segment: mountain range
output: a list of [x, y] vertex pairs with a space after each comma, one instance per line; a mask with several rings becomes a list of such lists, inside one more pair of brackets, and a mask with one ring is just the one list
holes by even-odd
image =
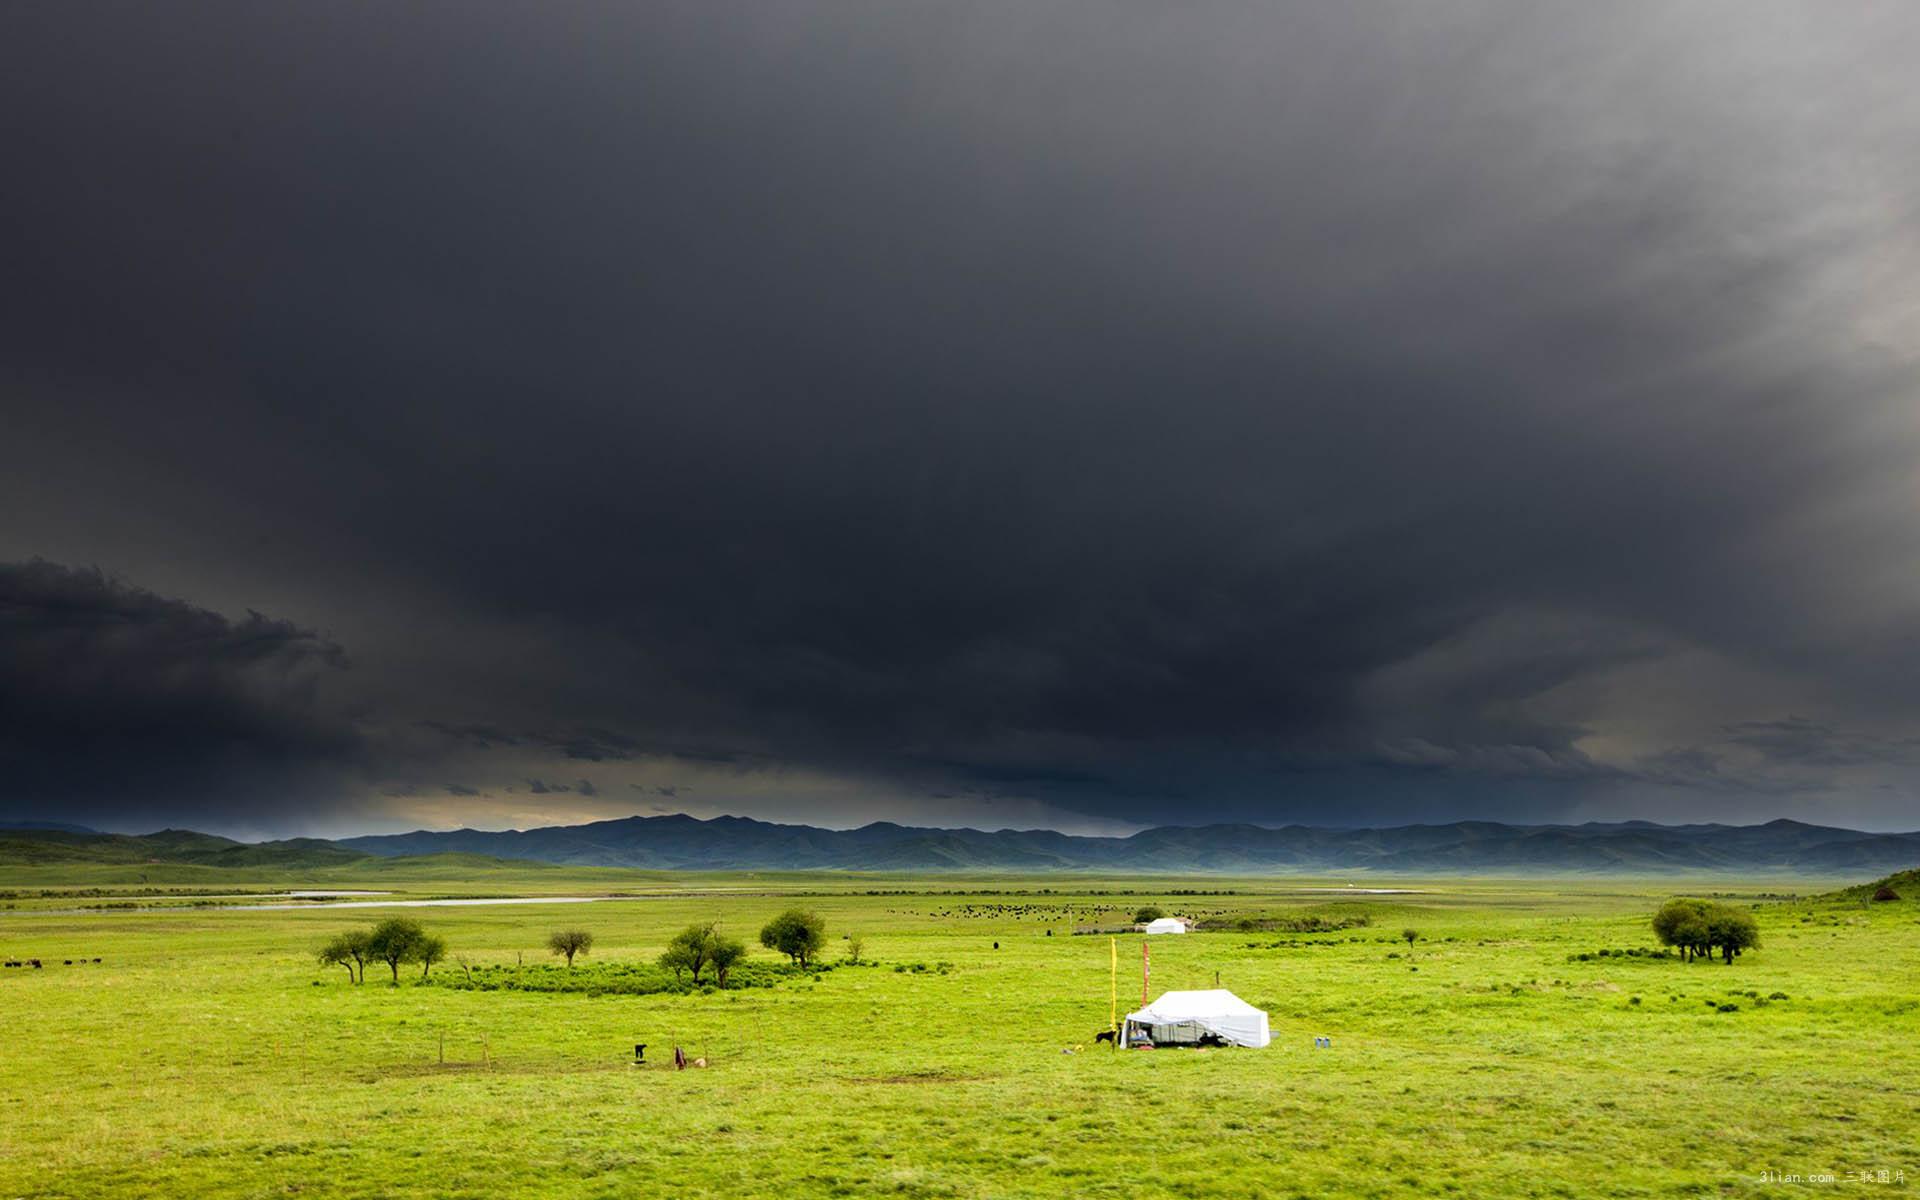
[[1042, 831], [921, 828], [881, 822], [848, 831], [770, 823], [746, 818], [669, 815], [500, 832], [468, 830], [354, 837], [337, 844], [375, 855], [420, 855], [451, 851], [560, 864], [678, 869], [1009, 870], [1108, 870], [1132, 872], [1316, 872], [1360, 870], [1401, 873], [1558, 872], [1610, 873], [1741, 872], [1846, 873], [1897, 869], [1920, 863], [1920, 833], [1871, 833], [1781, 819], [1753, 827], [1710, 824], [1671, 826], [1640, 822], [1528, 826], [1476, 821], [1370, 829], [1230, 825], [1156, 827], [1125, 837], [1089, 837]]
[[882, 822], [847, 831], [746, 819], [669, 815], [510, 831], [453, 830], [353, 837], [332, 841], [308, 838], [252, 843], [176, 829], [143, 835], [106, 834], [73, 827], [0, 829], [0, 863], [180, 863], [228, 867], [333, 868], [388, 859], [460, 855], [546, 864], [675, 870], [1082, 871], [1152, 873], [1615, 874], [1688, 873], [1850, 875], [1897, 871], [1920, 863], [1920, 833], [1872, 833], [1784, 820], [1749, 826], [1705, 824], [1671, 826], [1639, 821], [1574, 825], [1518, 825], [1473, 821], [1376, 829], [1227, 825], [1151, 828], [1126, 837], [1090, 837], [1043, 831], [922, 828]]

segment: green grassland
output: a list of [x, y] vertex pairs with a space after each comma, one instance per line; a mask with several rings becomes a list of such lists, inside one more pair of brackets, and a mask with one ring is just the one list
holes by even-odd
[[[1661, 1196], [1901, 1194], [1920, 1185], [1920, 902], [1780, 898], [1837, 883], [1409, 881], [1415, 895], [1331, 895], [1306, 889], [1332, 880], [678, 874], [550, 868], [455, 858], [324, 868], [39, 862], [0, 868], [0, 957], [40, 957], [46, 968], [0, 970], [0, 1197], [553, 1196]], [[494, 977], [547, 967], [546, 932], [575, 925], [597, 934], [582, 978], [650, 961], [689, 921], [715, 919], [750, 942], [763, 920], [797, 902], [825, 916], [833, 961], [854, 932], [875, 962], [723, 991], [641, 995], [475, 988], [386, 984], [377, 966], [359, 987], [311, 953], [327, 934], [401, 911], [446, 937], [455, 955]], [[1109, 939], [1071, 934], [1149, 902], [1190, 914], [1367, 916], [1368, 925], [1322, 934], [1216, 932], [1153, 939], [1153, 991], [1221, 984], [1270, 1011], [1275, 1043], [1266, 1050], [1110, 1052], [1090, 1040], [1109, 1020]], [[1756, 907], [1764, 942], [1731, 965], [1612, 954], [1652, 945], [1646, 915], [1674, 892], [1727, 895]], [[406, 896], [624, 894], [589, 904], [226, 912], [149, 894], [158, 887], [241, 894], [290, 886], [386, 888]], [[1140, 936], [1119, 937], [1121, 1012], [1140, 1001]], [[682, 1073], [660, 1066], [677, 1043], [712, 1065]], [[1763, 1172], [1836, 1176], [1835, 1184], [1762, 1181]], [[634, 1042], [649, 1042], [647, 1069], [631, 1066]], [[1906, 1182], [1848, 1182], [1884, 1170]]]

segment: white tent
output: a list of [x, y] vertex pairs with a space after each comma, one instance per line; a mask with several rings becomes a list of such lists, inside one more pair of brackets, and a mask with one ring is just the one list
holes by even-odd
[[1146, 924], [1144, 931], [1147, 934], [1184, 934], [1188, 932], [1187, 922], [1179, 918], [1163, 917]]
[[1127, 1016], [1121, 1030], [1121, 1046], [1147, 1039], [1157, 1045], [1197, 1043], [1209, 1033], [1234, 1046], [1265, 1047], [1270, 1043], [1267, 1014], [1223, 989], [1166, 992], [1150, 1005]]

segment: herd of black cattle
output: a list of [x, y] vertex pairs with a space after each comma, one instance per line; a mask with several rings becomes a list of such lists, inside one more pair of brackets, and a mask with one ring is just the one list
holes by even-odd
[[[42, 960], [35, 958], [33, 959], [5, 961], [2, 965], [6, 968], [24, 968], [43, 969]], [[63, 964], [68, 966], [87, 963], [89, 959], [69, 959], [63, 960]], [[89, 960], [93, 963], [99, 963], [103, 960], [97, 956]]]

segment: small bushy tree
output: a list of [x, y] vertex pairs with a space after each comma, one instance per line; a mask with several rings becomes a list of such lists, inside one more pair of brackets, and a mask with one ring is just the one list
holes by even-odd
[[659, 960], [660, 966], [674, 972], [677, 979], [690, 972], [694, 984], [700, 983], [702, 972], [711, 968], [718, 983], [724, 986], [728, 972], [748, 952], [744, 943], [720, 933], [715, 921], [691, 925], [673, 938]]
[[847, 936], [847, 962], [857, 964], [861, 962], [864, 946], [863, 938], [855, 934]]
[[1750, 911], [1702, 899], [1678, 897], [1665, 902], [1652, 918], [1652, 929], [1662, 944], [1679, 948], [1686, 959], [1709, 957], [1717, 949], [1728, 964], [1743, 951], [1760, 945], [1757, 925]]
[[825, 921], [817, 914], [795, 908], [782, 913], [771, 920], [760, 930], [759, 941], [763, 946], [787, 955], [794, 963], [803, 968], [807, 966], [810, 958], [818, 954], [825, 941]]
[[1663, 945], [1680, 949], [1683, 958], [1691, 959], [1697, 951], [1706, 945], [1707, 938], [1706, 901], [1677, 897], [1665, 902], [1652, 917], [1652, 930]]
[[389, 964], [396, 987], [398, 982], [398, 967], [401, 963], [415, 961], [428, 937], [423, 928], [416, 920], [395, 917], [384, 920], [377, 924], [368, 936], [370, 958]]
[[422, 980], [426, 979], [432, 966], [444, 960], [446, 956], [446, 944], [443, 938], [430, 934], [424, 934], [415, 946], [411, 961], [416, 961], [422, 964]]
[[724, 988], [730, 969], [747, 954], [747, 947], [742, 941], [715, 933], [708, 947], [708, 960], [713, 968], [717, 984]]
[[347, 970], [351, 981], [357, 984], [364, 980], [364, 966], [370, 955], [367, 932], [361, 930], [342, 932], [329, 940], [317, 953], [318, 961], [324, 965], [339, 965]]
[[674, 972], [677, 978], [689, 973], [696, 984], [700, 981], [701, 973], [708, 965], [712, 944], [717, 934], [714, 922], [692, 924], [673, 938], [659, 960], [661, 966]]
[[1709, 944], [1721, 951], [1723, 962], [1729, 964], [1744, 950], [1758, 946], [1759, 938], [1757, 924], [1750, 912], [1729, 906], [1715, 904], [1709, 912]]
[[583, 955], [589, 952], [594, 940], [591, 932], [576, 929], [556, 931], [551, 934], [548, 940], [548, 947], [551, 953], [565, 956], [568, 968], [571, 969], [575, 955]]
[[1146, 924], [1164, 917], [1165, 913], [1159, 906], [1147, 905], [1138, 909], [1134, 915], [1134, 923], [1139, 924]]
[[1402, 931], [1401, 936], [1408, 944], [1411, 947], [1420, 937], [1419, 930], [1408, 928]]

